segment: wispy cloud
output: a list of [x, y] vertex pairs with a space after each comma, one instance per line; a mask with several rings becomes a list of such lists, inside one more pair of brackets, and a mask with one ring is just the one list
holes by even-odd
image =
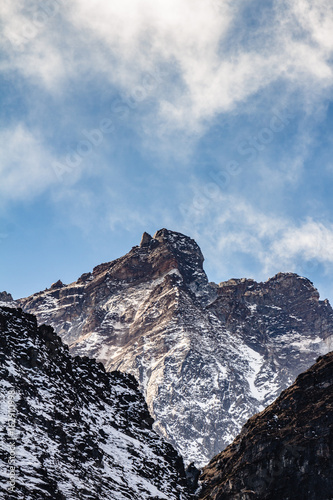
[[209, 260], [209, 271], [214, 270], [214, 275], [226, 276], [230, 277], [234, 274], [239, 277], [255, 275], [256, 279], [266, 279], [270, 276], [280, 271], [291, 271], [300, 272], [306, 268], [308, 261], [315, 261], [320, 264], [328, 271], [332, 268], [333, 260], [333, 224], [326, 220], [315, 220], [310, 217], [298, 221], [290, 217], [264, 211], [237, 196], [220, 194], [219, 198], [214, 200], [214, 206], [197, 208], [193, 207], [184, 221], [184, 230], [196, 236]]
[[44, 88], [50, 92], [57, 92], [60, 83], [64, 82], [64, 76], [69, 77], [71, 73], [71, 64], [66, 65], [67, 60], [63, 56], [63, 50], [67, 44], [61, 33], [59, 26], [60, 13], [64, 10], [61, 0], [49, 0], [45, 2], [26, 0], [22, 2], [5, 0], [0, 6], [0, 18], [4, 28], [0, 37], [0, 41], [4, 54], [8, 58], [3, 58], [0, 67], [3, 72], [8, 75], [18, 72], [25, 78]]
[[275, 259], [279, 262], [284, 262], [285, 265], [289, 263], [293, 266], [296, 258], [301, 258], [307, 261], [314, 259], [323, 264], [331, 265], [333, 262], [333, 224], [325, 223], [312, 220], [310, 218], [299, 225], [291, 225], [285, 228], [283, 232], [276, 240], [272, 242], [270, 250], [272, 254], [267, 260], [267, 265], [271, 267]]
[[22, 124], [15, 125], [17, 126], [0, 131], [0, 173], [1, 181], [0, 185], [1, 201], [2, 205], [9, 201], [18, 201], [26, 199], [30, 199], [39, 194], [46, 188], [50, 186], [56, 179], [50, 165], [53, 159], [44, 145], [38, 133], [34, 134], [31, 130], [29, 130]]
[[[50, 1], [49, 14], [42, 23], [35, 20], [44, 12], [38, 2], [5, 2], [1, 13], [7, 27], [3, 35], [17, 52], [11, 63], [26, 76], [34, 77], [49, 88], [91, 74], [102, 75], [121, 90], [131, 95], [140, 83], [143, 73], [148, 72], [162, 75], [161, 84], [153, 92], [159, 109], [160, 128], [199, 131], [204, 124], [218, 113], [230, 111], [259, 91], [280, 80], [287, 81], [291, 93], [296, 90], [301, 91], [310, 106], [332, 83], [332, 6], [327, 0], [320, 0], [314, 4], [307, 0], [274, 2], [271, 9], [262, 9], [259, 1], [256, 17], [251, 24], [244, 27], [246, 10], [251, 5], [245, 0], [236, 6], [227, 0], [202, 2], [186, 0], [175, 1], [147, 0], [114, 2], [75, 0], [68, 5], [58, 0]], [[22, 22], [27, 34], [20, 45], [16, 44]], [[59, 29], [60, 18], [66, 27]], [[247, 38], [239, 36], [245, 29]]]

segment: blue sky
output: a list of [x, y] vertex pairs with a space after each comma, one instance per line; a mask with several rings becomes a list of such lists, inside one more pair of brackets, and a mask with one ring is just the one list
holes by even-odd
[[153, 233], [163, 226], [195, 237], [205, 256], [205, 268], [210, 280], [218, 282], [234, 277], [250, 277], [262, 281], [281, 271], [292, 271], [311, 278], [323, 297], [333, 301], [332, 273], [333, 265], [332, 157], [333, 5], [327, 0], [238, 1], [200, 0], [112, 0], [32, 1], [5, 0], [1, 6], [1, 48], [0, 201], [1, 289], [12, 293], [16, 299], [45, 288], [58, 279], [69, 283], [98, 264], [119, 257], [139, 242], [143, 230]]

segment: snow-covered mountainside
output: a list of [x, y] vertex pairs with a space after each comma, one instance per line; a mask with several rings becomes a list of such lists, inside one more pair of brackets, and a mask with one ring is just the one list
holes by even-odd
[[231, 445], [213, 459], [205, 468], [201, 476], [202, 488], [200, 495], [200, 500], [331, 500], [333, 489], [333, 351], [322, 357], [307, 371], [298, 376], [294, 384], [282, 393], [278, 399], [262, 412], [251, 418], [244, 426], [240, 434]]
[[144, 232], [140, 246], [135, 247], [124, 257], [95, 267], [92, 273], [83, 274], [75, 283], [65, 285], [59, 281], [46, 290], [17, 301], [23, 309], [36, 315], [40, 322], [51, 324], [69, 346], [71, 353], [97, 358], [107, 369], [131, 373], [138, 381], [155, 421], [155, 428], [173, 444], [186, 460], [202, 466], [233, 440], [246, 420], [269, 404], [287, 387], [292, 383], [298, 374], [309, 367], [319, 355], [328, 352], [332, 344], [333, 312], [329, 302], [319, 300], [319, 294], [310, 281], [294, 274], [278, 274], [263, 284], [247, 279], [235, 279], [219, 284], [209, 283], [203, 268], [203, 254], [194, 240], [182, 234], [163, 229], [152, 237]]
[[0, 427], [1, 440], [0, 449], [0, 499], [51, 500], [153, 500], [187, 500], [192, 497], [187, 493], [183, 462], [175, 450], [152, 430], [152, 419], [134, 378], [119, 372], [107, 373], [103, 365], [88, 358], [72, 358], [67, 347], [48, 325], [37, 326], [36, 318], [17, 309], [0, 307], [0, 382], [1, 386]]

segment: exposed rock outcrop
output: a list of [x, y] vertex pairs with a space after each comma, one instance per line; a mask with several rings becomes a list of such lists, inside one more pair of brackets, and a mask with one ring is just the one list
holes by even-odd
[[11, 294], [5, 291], [1, 292], [0, 293], [0, 305], [9, 306], [11, 306], [10, 307], [15, 305], [15, 302]]
[[6, 500], [20, 499], [31, 500], [127, 500], [166, 500], [188, 500], [192, 498], [187, 489], [183, 461], [175, 450], [152, 430], [152, 419], [134, 378], [119, 372], [107, 373], [103, 365], [89, 358], [71, 357], [67, 347], [48, 325], [37, 326], [36, 318], [17, 309], [0, 307], [0, 386], [1, 390], [0, 423], [0, 498]]
[[333, 484], [333, 352], [319, 358], [310, 369], [298, 376], [294, 384], [282, 393], [278, 399], [262, 412], [251, 418], [244, 426], [240, 434], [231, 445], [218, 455], [205, 467], [200, 479], [203, 484], [200, 500], [332, 500]]

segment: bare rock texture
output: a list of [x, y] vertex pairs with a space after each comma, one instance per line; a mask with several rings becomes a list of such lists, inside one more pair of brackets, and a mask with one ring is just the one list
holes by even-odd
[[0, 306], [2, 305], [8, 307], [16, 307], [16, 305], [11, 294], [6, 292], [7, 291], [2, 291], [4, 292], [0, 292]]
[[203, 485], [199, 498], [205, 500], [331, 500], [333, 496], [333, 352], [319, 358], [310, 369], [298, 376], [294, 384], [283, 392], [277, 400], [262, 412], [249, 419], [234, 442], [212, 460], [204, 469], [200, 479]]
[[31, 500], [188, 500], [192, 497], [187, 488], [183, 461], [174, 449], [152, 430], [153, 421], [134, 377], [117, 372], [107, 373], [103, 365], [88, 358], [72, 357], [63, 343], [50, 326], [42, 325], [38, 327], [36, 318], [17, 309], [0, 307], [0, 498], [6, 500], [20, 499]]

